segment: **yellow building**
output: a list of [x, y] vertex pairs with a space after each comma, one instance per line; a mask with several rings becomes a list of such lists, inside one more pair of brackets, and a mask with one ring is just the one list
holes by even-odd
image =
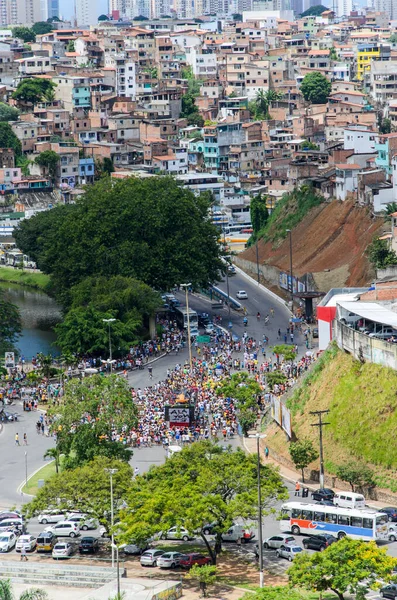
[[379, 44], [360, 44], [357, 48], [357, 79], [362, 80], [366, 71], [370, 69], [372, 59], [379, 59], [381, 51]]

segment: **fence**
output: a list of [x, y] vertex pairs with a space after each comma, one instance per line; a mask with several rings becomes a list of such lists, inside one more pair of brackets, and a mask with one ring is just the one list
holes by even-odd
[[380, 339], [370, 337], [347, 326], [336, 320], [334, 322], [334, 338], [340, 348], [346, 350], [358, 360], [370, 362], [397, 370], [397, 345]]

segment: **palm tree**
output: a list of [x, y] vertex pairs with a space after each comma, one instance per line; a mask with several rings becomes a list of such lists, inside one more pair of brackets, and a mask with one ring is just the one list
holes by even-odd
[[266, 93], [263, 89], [258, 91], [255, 98], [255, 102], [258, 108], [258, 111], [264, 116], [268, 114], [269, 102], [267, 96], [267, 91]]
[[56, 448], [51, 448], [47, 450], [43, 456], [44, 460], [46, 458], [51, 458], [55, 460], [56, 475], [57, 474], [59, 473], [59, 466], [60, 452], [57, 446]]
[[268, 90], [265, 94], [267, 100], [268, 106], [268, 107], [272, 107], [272, 103], [280, 101], [283, 97], [283, 94], [274, 90]]
[[[47, 600], [48, 596], [47, 592], [38, 588], [32, 588], [25, 591], [19, 596], [19, 600]], [[12, 590], [12, 585], [9, 579], [2, 579], [0, 582], [0, 600], [13, 600], [14, 598]]]

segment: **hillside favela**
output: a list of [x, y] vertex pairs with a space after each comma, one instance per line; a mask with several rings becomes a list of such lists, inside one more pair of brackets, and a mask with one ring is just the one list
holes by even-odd
[[397, 599], [397, 0], [249, 0], [0, 0], [0, 600], [362, 600]]

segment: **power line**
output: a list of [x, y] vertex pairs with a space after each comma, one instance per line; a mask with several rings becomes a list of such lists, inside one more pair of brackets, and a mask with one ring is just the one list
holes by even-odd
[[310, 411], [310, 413], [308, 414], [317, 415], [319, 419], [317, 423], [311, 424], [311, 426], [319, 428], [319, 435], [320, 457], [320, 488], [323, 489], [324, 487], [324, 468], [323, 445], [323, 426], [329, 425], [331, 423], [322, 421], [322, 415], [331, 412], [328, 410], [320, 410], [318, 411]]

